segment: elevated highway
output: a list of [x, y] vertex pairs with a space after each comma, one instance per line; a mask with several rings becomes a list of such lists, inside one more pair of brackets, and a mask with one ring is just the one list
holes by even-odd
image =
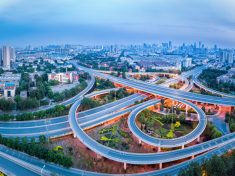
[[235, 98], [233, 98], [227, 97], [229, 98], [222, 97], [218, 99], [218, 97], [211, 96], [207, 95], [203, 95], [189, 92], [185, 92], [185, 91], [168, 88], [164, 88], [160, 86], [138, 82], [133, 81], [115, 77], [113, 76], [97, 72], [91, 69], [77, 65], [75, 62], [72, 62], [76, 67], [92, 74], [99, 77], [104, 79], [108, 79], [113, 82], [121, 84], [125, 86], [131, 87], [139, 90], [145, 92], [150, 93], [156, 95], [158, 95], [172, 99], [184, 99], [199, 102], [206, 103], [223, 105], [228, 106], [235, 106]]
[[[74, 103], [70, 110], [69, 115], [69, 122], [73, 131], [75, 137], [80, 138], [78, 139], [89, 148], [98, 154], [107, 158], [120, 162], [140, 165], [147, 164], [154, 164], [158, 163], [161, 164], [167, 162], [174, 161], [192, 156], [193, 155], [199, 154], [221, 146], [226, 143], [231, 142], [230, 140], [235, 140], [235, 134], [233, 133], [217, 139], [206, 142], [193, 146], [177, 150], [167, 152], [151, 153], [133, 153], [116, 150], [105, 146], [99, 143], [86, 134], [81, 127], [77, 120], [76, 115], [76, 110], [80, 105], [81, 99]], [[143, 107], [143, 104], [149, 105], [149, 103], [156, 103], [156, 100], [150, 100], [141, 104], [136, 108]]]
[[[116, 106], [121, 110], [111, 113], [112, 106], [108, 105], [110, 110], [103, 109], [104, 112], [101, 117], [99, 110], [89, 110], [97, 115], [98, 118], [87, 118], [88, 120], [80, 121], [87, 116], [91, 116], [91, 112], [83, 113], [77, 113], [77, 111], [85, 94], [81, 94], [71, 107], [69, 112], [68, 121], [75, 138], [76, 137], [89, 148], [98, 154], [115, 161], [124, 163], [124, 168], [127, 163], [141, 165], [158, 163], [161, 169], [163, 163], [175, 161], [186, 158], [192, 157], [192, 159], [170, 167], [155, 171], [137, 174], [133, 175], [158, 175], [177, 174], [179, 170], [187, 167], [190, 163], [195, 161], [200, 162], [210, 157], [214, 154], [220, 155], [235, 147], [235, 133], [228, 134], [218, 138], [200, 144], [166, 152], [150, 153], [135, 153], [116, 150], [102, 145], [87, 135], [84, 130], [86, 129], [103, 123], [109, 119], [115, 118], [126, 113], [132, 112], [130, 115], [128, 124], [131, 126], [136, 124], [133, 123], [138, 113], [143, 109], [160, 102], [159, 100], [153, 99], [137, 105], [124, 109], [120, 108], [121, 104]], [[235, 106], [235, 99], [230, 97], [228, 98], [223, 97], [221, 98], [196, 94], [181, 91], [173, 89], [165, 88], [155, 85], [141, 83], [114, 77], [100, 73], [84, 67], [79, 67], [84, 70], [90, 72], [90, 74], [104, 79], [108, 79], [113, 82], [145, 92], [155, 95], [159, 95], [191, 106], [198, 114], [199, 124], [190, 134], [178, 139], [167, 140], [159, 143], [155, 141], [152, 144], [152, 140], [146, 136], [139, 135], [137, 131], [131, 130], [136, 136], [145, 142], [152, 145], [159, 144], [160, 146], [169, 147], [178, 146], [179, 143], [183, 145], [190, 141], [195, 140], [195, 136], [200, 135], [204, 129], [206, 124], [205, 114], [195, 105], [187, 101], [187, 100], [230, 106]], [[68, 169], [52, 164], [43, 162], [43, 161], [19, 152], [12, 150], [0, 145], [0, 158], [7, 162], [0, 162], [0, 168], [6, 166], [10, 172], [16, 173], [20, 171], [14, 171], [7, 166], [8, 163], [11, 166], [16, 167], [25, 174], [40, 175], [43, 169], [43, 175], [50, 175], [56, 173], [62, 175], [110, 175], [108, 174], [98, 173], [75, 169]], [[54, 121], [62, 124], [65, 117], [60, 117]], [[24, 124], [26, 129], [31, 127], [27, 124]], [[37, 127], [37, 122], [34, 123]], [[39, 123], [43, 123], [40, 120]]]
[[149, 103], [145, 103], [132, 111], [129, 115], [128, 121], [128, 125], [133, 134], [137, 136], [141, 141], [143, 141], [148, 144], [155, 146], [167, 148], [182, 146], [183, 146], [191, 142], [200, 137], [201, 133], [202, 134], [206, 127], [207, 123], [207, 119], [205, 114], [202, 110], [192, 103], [184, 100], [177, 100], [193, 108], [198, 115], [198, 120], [199, 122], [196, 128], [191, 132], [184, 136], [172, 139], [165, 139], [153, 137], [146, 134], [139, 129], [136, 123], [136, 119], [139, 113], [143, 110], [160, 102], [159, 100], [154, 100], [156, 101], [149, 101]]
[[[67, 116], [63, 116], [61, 117], [48, 119], [28, 121], [3, 122], [0, 123], [0, 134], [5, 137], [33, 137], [37, 138], [41, 135], [46, 135], [48, 138], [61, 136], [72, 133], [71, 129], [68, 122]], [[100, 124], [112, 119], [119, 115], [128, 113], [134, 108], [126, 108], [135, 104], [135, 102], [141, 101], [145, 99], [146, 95], [134, 94], [124, 98], [89, 110], [85, 111], [79, 112], [78, 120], [81, 125], [85, 128], [90, 128], [97, 125], [98, 121]], [[91, 95], [97, 95], [96, 93]], [[100, 94], [100, 92], [97, 93]]]
[[199, 76], [201, 72], [197, 72], [192, 78], [194, 84], [202, 89], [203, 89], [208, 92], [210, 92], [216, 95], [218, 95], [223, 97], [227, 97], [234, 98], [235, 100], [235, 95], [229, 94], [223, 92], [217, 91], [207, 87], [201, 83], [198, 79], [198, 75]]

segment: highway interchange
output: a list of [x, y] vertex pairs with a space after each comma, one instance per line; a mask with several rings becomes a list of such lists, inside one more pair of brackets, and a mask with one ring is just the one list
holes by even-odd
[[[216, 139], [188, 147], [183, 146], [200, 137], [206, 126], [207, 122], [206, 116], [204, 112], [194, 104], [189, 101], [191, 101], [230, 106], [235, 106], [235, 99], [232, 97], [216, 97], [191, 93], [159, 86], [148, 83], [138, 82], [115, 77], [92, 70], [78, 65], [74, 62], [71, 62], [77, 67], [91, 74], [91, 80], [87, 87], [75, 97], [65, 102], [65, 105], [72, 104], [68, 116], [59, 117], [51, 119], [38, 120], [25, 122], [0, 122], [0, 132], [3, 136], [10, 137], [20, 136], [37, 137], [41, 134], [45, 134], [48, 137], [54, 137], [73, 133], [74, 137], [78, 138], [85, 145], [93, 151], [109, 159], [124, 163], [125, 168], [127, 163], [140, 165], [145, 164], [160, 164], [160, 169], [163, 163], [183, 159], [188, 157], [192, 157], [192, 159], [173, 166], [146, 173], [141, 173], [137, 175], [159, 175], [170, 174], [175, 175], [181, 169], [187, 167], [190, 162], [197, 161], [201, 162], [214, 154], [221, 155], [229, 149], [233, 149], [235, 145], [235, 134], [231, 133]], [[170, 140], [154, 138], [143, 133], [136, 125], [135, 120], [139, 112], [160, 102], [157, 96], [165, 97], [184, 104], [194, 109], [197, 113], [199, 122], [196, 128], [190, 133], [182, 137]], [[129, 113], [128, 122], [129, 127], [132, 132], [139, 140], [154, 146], [163, 147], [171, 147], [182, 146], [182, 149], [174, 150], [168, 152], [146, 153], [131, 153], [112, 149], [100, 144], [86, 134], [85, 130], [103, 123], [123, 115]], [[90, 172], [77, 169], [68, 169], [52, 164], [46, 163], [33, 157], [27, 155], [7, 148], [0, 145], [0, 159], [1, 157], [0, 168], [5, 165], [5, 169], [12, 175], [17, 174], [13, 168], [17, 169], [19, 175], [49, 175], [52, 173], [56, 173], [60, 175], [109, 175], [107, 174]], [[98, 77], [104, 79], [108, 79], [113, 82], [128, 87], [133, 88], [142, 92], [146, 92], [157, 97], [134, 106], [136, 101], [140, 101], [148, 98], [144, 95], [138, 94], [134, 94], [126, 98], [86, 111], [77, 113], [77, 109], [79, 108], [81, 101], [84, 97], [91, 97], [111, 91], [110, 90], [87, 94], [93, 86], [94, 82], [94, 77]]]

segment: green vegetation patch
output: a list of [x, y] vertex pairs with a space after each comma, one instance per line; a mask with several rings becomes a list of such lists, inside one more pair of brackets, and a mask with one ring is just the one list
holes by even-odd
[[128, 150], [129, 148], [129, 144], [132, 139], [131, 138], [130, 134], [124, 131], [120, 128], [120, 124], [124, 121], [121, 120], [116, 124], [110, 127], [99, 130], [98, 135], [98, 142], [104, 145], [115, 149], [122, 150]]
[[106, 104], [114, 101], [117, 100], [121, 99], [130, 95], [131, 94], [127, 92], [126, 89], [122, 88], [123, 89], [120, 89], [116, 91], [112, 91], [108, 94], [101, 96], [102, 97], [96, 100], [91, 98], [84, 98], [81, 102], [80, 111], [82, 111], [90, 109]]
[[108, 80], [100, 79], [96, 78], [95, 89], [96, 90], [103, 90], [113, 88], [115, 88], [114, 84], [110, 81]]
[[187, 121], [185, 120], [185, 116], [184, 114], [176, 115], [178, 114], [164, 115], [159, 114], [147, 109], [145, 109], [138, 115], [137, 120], [137, 124], [143, 132], [148, 134], [154, 137], [165, 138], [174, 138], [182, 136], [192, 131], [196, 125], [196, 122]]
[[203, 175], [214, 176], [234, 176], [235, 170], [235, 151], [233, 150], [231, 154], [227, 154], [220, 157], [215, 155], [211, 158], [207, 160], [206, 160], [200, 164], [195, 162], [190, 164], [188, 167], [181, 170], [178, 175], [181, 176], [199, 176]]
[[228, 82], [229, 83], [217, 82], [216, 78], [227, 73], [228, 72], [224, 70], [212, 69], [206, 69], [199, 75], [198, 79], [206, 86], [213, 89], [223, 92], [227, 93], [235, 91], [235, 84]]
[[57, 105], [55, 107], [50, 109], [34, 112], [28, 112], [17, 115], [6, 114], [0, 115], [0, 120], [3, 121], [7, 121], [12, 120], [21, 121], [30, 120], [43, 119], [56, 117], [64, 115], [67, 115], [69, 111], [70, 107], [71, 106]]
[[68, 168], [72, 166], [73, 162], [72, 163], [72, 159], [70, 156], [66, 156], [60, 146], [55, 149], [50, 150], [47, 146], [49, 144], [48, 143], [45, 136], [40, 136], [39, 141], [40, 142], [35, 142], [35, 140], [36, 139], [32, 138], [29, 144], [27, 138], [21, 138], [23, 139], [15, 138], [5, 138], [0, 135], [0, 144], [2, 144], [10, 148], [18, 150], [26, 153], [32, 156], [34, 156], [40, 159], [44, 159], [47, 162], [52, 162]]

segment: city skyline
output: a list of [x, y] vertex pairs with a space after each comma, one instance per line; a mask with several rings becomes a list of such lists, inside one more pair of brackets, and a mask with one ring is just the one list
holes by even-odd
[[121, 0], [33, 0], [0, 0], [0, 175], [35, 176], [63, 175], [76, 176], [84, 175], [103, 176], [123, 175], [134, 176], [165, 175], [180, 176], [219, 175], [228, 176], [235, 172], [235, 7], [235, 0]]
[[133, 1], [129, 0], [124, 2], [117, 1], [115, 0], [111, 2], [104, 0], [98, 2], [90, 1], [83, 2], [71, 0], [67, 1], [57, 1], [53, 0], [49, 1], [32, 2], [27, 0], [4, 0], [0, 2], [0, 31], [1, 45], [25, 46], [29, 44], [36, 45], [44, 45], [49, 43], [56, 44], [63, 44], [67, 43], [76, 44], [86, 44], [90, 45], [99, 44], [110, 44], [153, 43], [159, 43], [170, 40], [174, 43], [178, 44], [183, 43], [192, 43], [195, 41], [201, 41], [207, 45], [213, 46], [215, 43], [220, 47], [226, 47], [233, 48], [235, 41], [235, 32], [234, 27], [235, 21], [233, 9], [235, 4], [232, 0], [222, 1], [218, 0], [205, 2], [201, 1], [193, 1], [187, 2], [186, 0], [178, 1], [174, 0], [166, 1]]

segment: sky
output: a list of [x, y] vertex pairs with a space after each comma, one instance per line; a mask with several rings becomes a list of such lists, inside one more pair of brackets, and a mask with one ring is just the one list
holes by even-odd
[[206, 44], [211, 45], [217, 44], [218, 46], [235, 48], [235, 0], [0, 0], [0, 45], [5, 44], [15, 46], [36, 45], [59, 44], [86, 44], [90, 45], [99, 44], [123, 44], [152, 43], [159, 43], [172, 40], [173, 44], [190, 43], [201, 41]]

